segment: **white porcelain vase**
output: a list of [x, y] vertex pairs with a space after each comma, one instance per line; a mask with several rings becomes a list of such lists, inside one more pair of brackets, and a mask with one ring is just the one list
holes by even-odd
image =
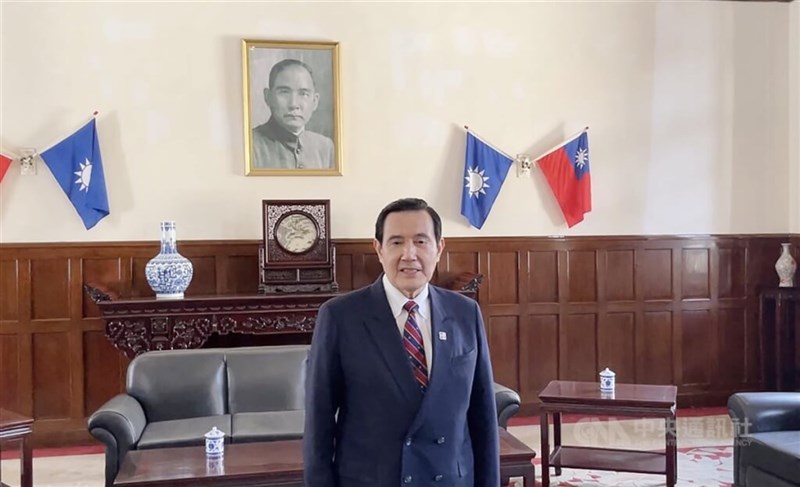
[[797, 267], [796, 262], [791, 253], [791, 243], [782, 243], [782, 252], [775, 265], [775, 268], [780, 279], [779, 287], [794, 287], [794, 277]]
[[176, 242], [176, 227], [174, 221], [162, 221], [161, 226], [161, 252], [146, 264], [145, 273], [148, 283], [155, 293], [157, 299], [178, 299], [184, 297], [184, 291], [188, 288], [193, 276], [193, 267], [190, 261], [178, 253]]

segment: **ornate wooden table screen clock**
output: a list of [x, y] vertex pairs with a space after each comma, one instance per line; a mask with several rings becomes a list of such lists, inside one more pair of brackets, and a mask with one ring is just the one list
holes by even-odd
[[263, 200], [263, 242], [259, 250], [260, 279], [259, 286], [259, 293], [333, 292], [339, 290], [335, 278], [335, 249], [330, 237], [330, 200]]

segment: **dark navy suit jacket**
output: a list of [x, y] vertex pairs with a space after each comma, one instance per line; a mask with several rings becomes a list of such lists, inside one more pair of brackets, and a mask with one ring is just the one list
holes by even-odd
[[319, 310], [310, 351], [306, 383], [306, 411], [303, 444], [305, 482], [307, 487], [390, 487], [413, 486], [495, 487], [500, 484], [498, 428], [488, 345], [479, 307], [476, 302], [457, 293], [430, 286], [433, 361], [428, 389], [424, 394], [415, 382], [396, 322], [385, 294], [382, 282], [379, 278], [374, 284], [326, 302]]

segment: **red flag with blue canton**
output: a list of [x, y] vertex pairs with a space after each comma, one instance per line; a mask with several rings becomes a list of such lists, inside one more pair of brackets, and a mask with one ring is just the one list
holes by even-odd
[[12, 159], [4, 155], [0, 154], [0, 181], [1, 183], [6, 173], [12, 162]]
[[40, 155], [77, 211], [87, 230], [92, 228], [103, 218], [109, 214], [109, 208], [102, 161], [94, 118], [90, 122], [65, 139]]
[[591, 212], [591, 185], [588, 142], [588, 135], [585, 130], [578, 136], [557, 149], [539, 159], [539, 166], [559, 204], [568, 226], [572, 227], [583, 220], [585, 213]]

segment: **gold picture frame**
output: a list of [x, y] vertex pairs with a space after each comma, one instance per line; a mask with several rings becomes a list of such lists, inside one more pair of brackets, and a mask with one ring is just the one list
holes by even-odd
[[342, 176], [341, 110], [339, 72], [339, 42], [277, 41], [243, 39], [242, 44], [244, 133], [245, 147], [245, 176]]

